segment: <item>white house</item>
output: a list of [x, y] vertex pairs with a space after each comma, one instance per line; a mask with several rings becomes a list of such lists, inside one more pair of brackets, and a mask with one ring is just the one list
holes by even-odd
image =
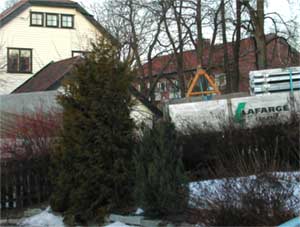
[[114, 38], [83, 8], [78, 3], [68, 0], [21, 0], [10, 8], [0, 14], [0, 94], [9, 94], [46, 65], [53, 61], [57, 61], [88, 52], [91, 46], [91, 42], [96, 40], [100, 36], [105, 36], [114, 42], [116, 42]]

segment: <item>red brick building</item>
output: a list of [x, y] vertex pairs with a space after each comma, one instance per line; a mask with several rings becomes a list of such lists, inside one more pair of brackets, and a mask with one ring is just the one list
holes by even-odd
[[[155, 91], [155, 100], [157, 101], [166, 100], [179, 97], [177, 77], [176, 74], [176, 64], [174, 56], [171, 53], [170, 55], [166, 55], [155, 58], [152, 62], [153, 66], [152, 74], [156, 79], [159, 75], [161, 77], [158, 82]], [[300, 53], [291, 47], [285, 39], [271, 34], [266, 36], [267, 42], [267, 50], [268, 68], [277, 68], [295, 66], [300, 66]], [[249, 92], [249, 72], [258, 69], [256, 62], [257, 57], [256, 54], [255, 42], [253, 38], [247, 38], [240, 41], [240, 57], [239, 61], [240, 67], [240, 75], [239, 92]], [[217, 83], [221, 91], [225, 89], [226, 85], [226, 77], [229, 76], [224, 74], [223, 57], [224, 53], [223, 50], [224, 44], [216, 44], [214, 48], [212, 60], [211, 74], [215, 77]], [[195, 50], [184, 51], [184, 69], [186, 81], [189, 81], [194, 74], [197, 67], [197, 59]], [[202, 67], [205, 69], [208, 64], [208, 59], [210, 48], [209, 41], [204, 46]], [[227, 43], [228, 47], [230, 66], [232, 69], [233, 65], [233, 43]], [[146, 82], [149, 78], [146, 76], [149, 75], [148, 68], [148, 62], [144, 66], [144, 70], [146, 77]], [[149, 88], [149, 83], [146, 84]]]

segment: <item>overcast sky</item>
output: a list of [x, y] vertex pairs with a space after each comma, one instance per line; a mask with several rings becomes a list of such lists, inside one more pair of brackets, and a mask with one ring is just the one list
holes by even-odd
[[[276, 12], [282, 14], [285, 19], [293, 15], [299, 15], [298, 17], [298, 21], [300, 25], [300, 5], [298, 0], [269, 0], [268, 2], [268, 6], [267, 11], [270, 12]], [[96, 2], [103, 2], [103, 0], [72, 0], [75, 1], [80, 2], [84, 4], [85, 5], [89, 5]], [[5, 0], [0, 0], [0, 10], [2, 11], [4, 8]], [[298, 4], [294, 3], [297, 2], [298, 2]]]
[[[292, 3], [297, 1], [295, 0], [269, 0], [268, 3], [268, 11], [271, 11], [280, 13], [287, 16], [294, 15], [297, 13], [299, 16], [300, 12], [300, 4], [294, 4]], [[81, 2], [85, 5], [88, 5], [95, 2], [103, 2], [103, 0], [72, 0], [74, 1]], [[4, 7], [5, 0], [0, 0], [0, 9], [3, 9]], [[291, 2], [291, 4], [288, 3]]]
[[[300, 0], [268, 0], [267, 8], [266, 12], [275, 12], [280, 14], [283, 18], [286, 21], [297, 15], [298, 16], [297, 20], [300, 27]], [[102, 2], [105, 0], [72, 0], [83, 3], [83, 5], [88, 6], [96, 2]], [[0, 10], [1, 12], [4, 8], [4, 6], [5, 0], [0, 0]], [[298, 4], [295, 3], [298, 2]]]

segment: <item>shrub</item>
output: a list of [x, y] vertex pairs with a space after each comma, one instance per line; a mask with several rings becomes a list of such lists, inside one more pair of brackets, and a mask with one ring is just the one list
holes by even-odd
[[182, 153], [181, 146], [178, 141], [176, 132], [173, 125], [168, 122], [160, 122], [154, 126], [154, 129], [146, 129], [135, 154], [136, 176], [135, 185], [136, 189], [135, 192], [138, 205], [142, 207], [147, 215], [154, 216], [162, 216], [178, 214], [184, 211], [187, 205], [187, 197], [188, 193], [187, 178], [185, 174], [182, 162]]
[[5, 113], [7, 120], [5, 125], [1, 130], [1, 140], [0, 147], [2, 161], [4, 159], [22, 160], [27, 159], [27, 160], [41, 156], [48, 155], [52, 152], [53, 148], [54, 140], [57, 138], [61, 124], [61, 113], [53, 111], [45, 112], [44, 113], [43, 108], [37, 108], [34, 112], [24, 113], [19, 114]]
[[29, 113], [14, 114], [10, 113], [3, 113], [6, 121], [2, 129], [0, 146], [1, 156], [1, 204], [3, 211], [7, 208], [24, 208], [31, 205], [35, 205], [48, 199], [51, 192], [50, 178], [49, 174], [50, 156], [53, 151], [53, 144], [58, 134], [60, 128], [61, 116], [58, 112], [44, 112], [42, 108], [37, 108], [35, 112]]
[[116, 48], [104, 40], [100, 40], [86, 59], [78, 67], [74, 75], [65, 85], [65, 94], [59, 97], [59, 101], [63, 108], [63, 130], [53, 159], [54, 163], [53, 182], [55, 189], [51, 201], [54, 210], [65, 212], [67, 219], [71, 224], [77, 223], [85, 223], [89, 220], [98, 220], [100, 223], [107, 212], [122, 210], [125, 207], [130, 206], [133, 181], [132, 146], [133, 130], [134, 124], [130, 117], [131, 96], [128, 89], [132, 72], [129, 68], [127, 63], [120, 61]]
[[[248, 177], [232, 179], [226, 179], [217, 189], [212, 195], [209, 188], [205, 193], [207, 195], [198, 199], [198, 201], [194, 199], [194, 204], [202, 206], [201, 212], [198, 213], [198, 221], [204, 223], [209, 226], [275, 226], [288, 220], [293, 218], [297, 209], [299, 209], [299, 200], [294, 193], [297, 180], [299, 182], [296, 176], [291, 176], [285, 175], [281, 176], [274, 174], [262, 174], [256, 177], [252, 176]], [[202, 204], [206, 204], [204, 208]]]
[[205, 178], [216, 178], [231, 176], [240, 176], [259, 173], [267, 171], [289, 171], [298, 169], [300, 157], [299, 152], [299, 119], [296, 118], [291, 121], [284, 123], [268, 122], [265, 124], [258, 125], [252, 128], [239, 128], [232, 126], [218, 132], [205, 130], [190, 126], [190, 130], [188, 134], [181, 134], [180, 139], [183, 145], [183, 159], [187, 169], [193, 171], [195, 177], [202, 179]]

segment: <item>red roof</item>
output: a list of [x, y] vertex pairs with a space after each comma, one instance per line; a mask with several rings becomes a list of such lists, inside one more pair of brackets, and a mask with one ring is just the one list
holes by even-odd
[[35, 92], [38, 91], [46, 91], [58, 82], [62, 80], [74, 67], [81, 59], [80, 57], [75, 57], [67, 59], [56, 62], [49, 63], [48, 65], [43, 68], [32, 77], [12, 92], [13, 93]]
[[[176, 65], [175, 56], [172, 54], [160, 56], [152, 60], [152, 75], [158, 75], [162, 73], [165, 74], [171, 74], [176, 73], [177, 69], [176, 70]], [[249, 59], [248, 56], [252, 55], [251, 56], [255, 57], [255, 44], [253, 38], [249, 37], [244, 39], [240, 41], [240, 60], [242, 64], [246, 64]], [[195, 50], [191, 50], [183, 52], [184, 66], [184, 71], [195, 70], [197, 67], [197, 58]], [[214, 47], [212, 60], [211, 61], [213, 68], [222, 68], [223, 66], [224, 44], [216, 44]], [[210, 48], [210, 44], [205, 44], [203, 51], [203, 58], [202, 67], [205, 68], [208, 66], [208, 60]], [[283, 38], [279, 37], [274, 34], [269, 34], [265, 36], [268, 43], [276, 38], [284, 42], [288, 49], [288, 43]], [[233, 60], [233, 43], [227, 43], [229, 59]], [[149, 75], [148, 68], [148, 63], [143, 65], [145, 76]], [[270, 52], [272, 52], [272, 45], [267, 49]], [[169, 65], [166, 64], [170, 61]], [[278, 67], [280, 65], [274, 65]]]
[[[161, 73], [167, 74], [176, 73], [176, 65], [175, 56], [172, 54], [169, 55], [159, 56], [152, 61], [152, 75], [157, 75]], [[183, 52], [184, 66], [184, 71], [193, 70], [197, 68], [197, 56], [195, 50], [191, 50]], [[224, 46], [223, 44], [216, 44], [214, 47], [214, 53], [212, 59], [212, 65], [215, 67], [222, 66], [223, 62]], [[241, 40], [241, 56], [245, 52], [254, 51], [253, 42], [251, 38]], [[203, 58], [202, 67], [208, 67], [208, 60], [210, 48], [210, 45], [206, 45], [203, 50]], [[233, 44], [228, 42], [228, 49], [229, 57], [232, 58], [233, 56]], [[145, 75], [149, 75], [148, 68], [148, 63], [143, 65]], [[168, 63], [169, 62], [169, 66], [166, 66]]]

